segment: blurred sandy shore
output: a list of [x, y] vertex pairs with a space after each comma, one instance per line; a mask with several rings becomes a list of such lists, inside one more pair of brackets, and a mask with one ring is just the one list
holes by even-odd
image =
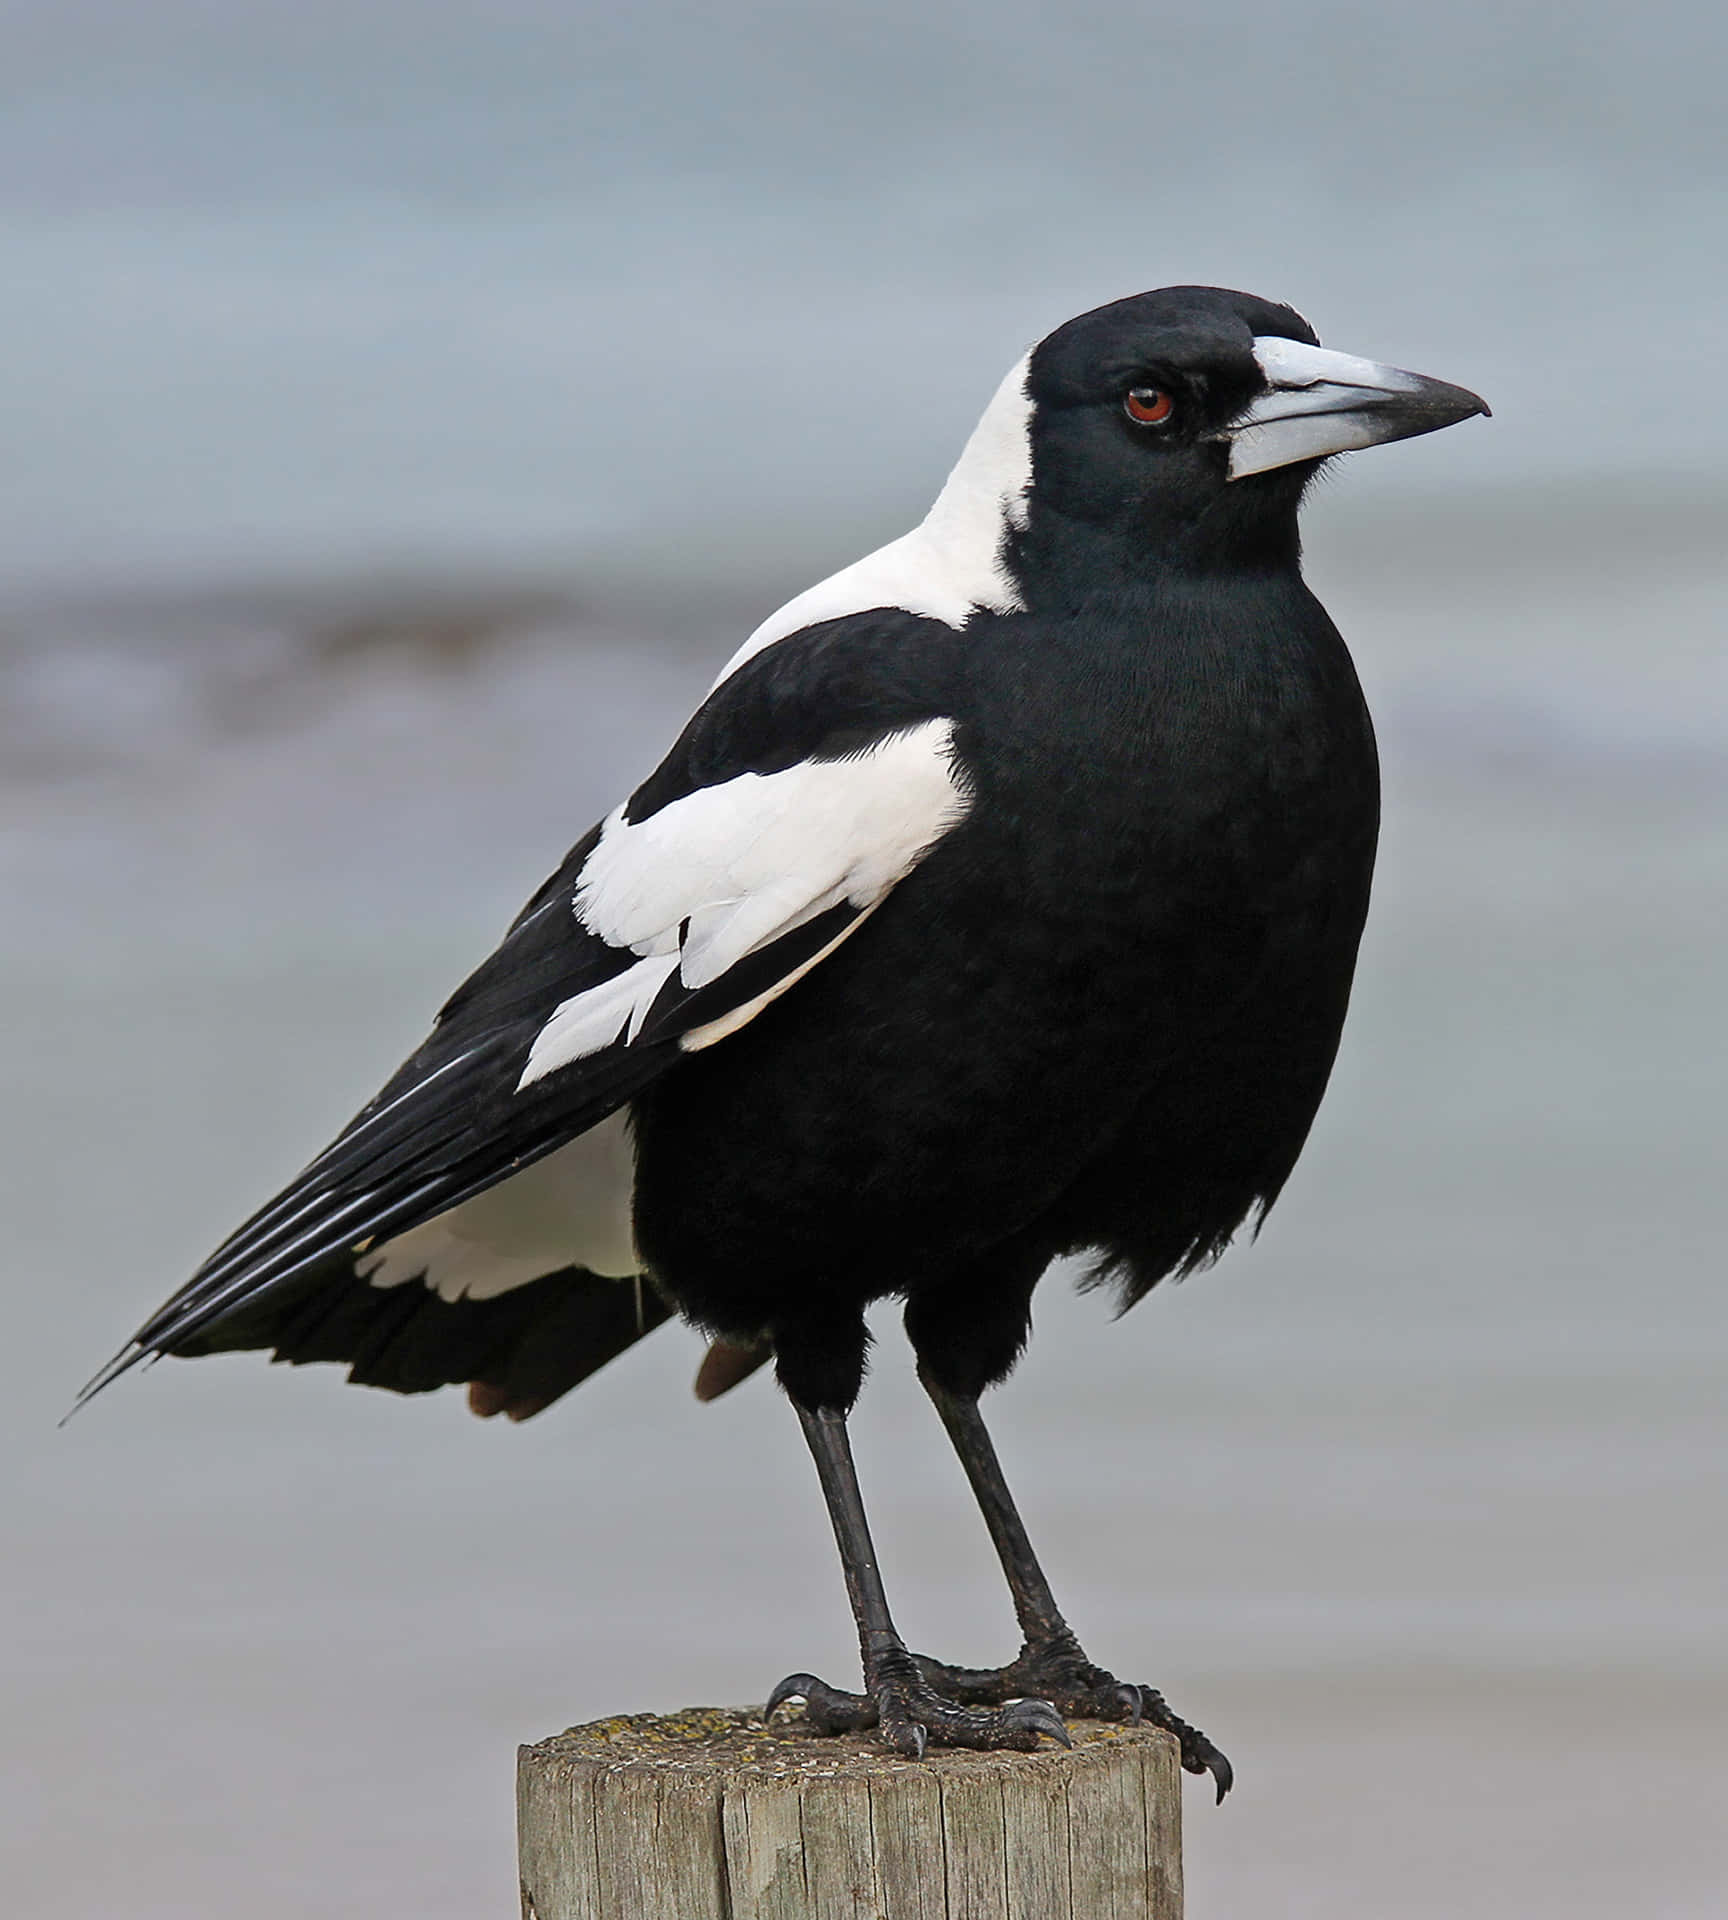
[[[143, 764], [228, 736], [299, 732], [395, 676], [411, 703], [417, 681], [445, 682], [457, 707], [470, 714], [536, 670], [545, 675], [547, 698], [581, 701], [594, 656], [615, 652], [708, 675], [777, 601], [896, 529], [863, 525], [816, 540], [728, 541], [714, 528], [668, 545], [669, 558], [621, 546], [559, 576], [400, 568], [254, 580], [217, 578], [31, 597], [0, 587], [0, 784]], [[1356, 648], [1382, 723], [1426, 756], [1662, 758], [1672, 771], [1707, 773], [1728, 757], [1728, 666], [1720, 634], [1728, 589], [1728, 494], [1675, 483], [1666, 488], [1446, 496], [1379, 506], [1321, 495], [1310, 515], [1309, 572]]]

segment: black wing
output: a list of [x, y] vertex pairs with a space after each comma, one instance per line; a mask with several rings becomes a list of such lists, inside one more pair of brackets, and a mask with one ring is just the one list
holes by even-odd
[[[515, 921], [498, 949], [450, 998], [425, 1043], [299, 1177], [227, 1239], [83, 1392], [86, 1399], [147, 1355], [273, 1344], [284, 1358], [349, 1358], [364, 1379], [389, 1345], [397, 1384], [488, 1378], [478, 1348], [521, 1348], [522, 1301], [432, 1303], [364, 1294], [353, 1283], [354, 1257], [484, 1191], [597, 1125], [680, 1059], [685, 1039], [741, 1015], [794, 979], [850, 930], [875, 903], [821, 888], [856, 850], [828, 843], [821, 818], [809, 822], [813, 871], [807, 908], [729, 956], [722, 970], [685, 980], [680, 963], [692, 915], [674, 916], [649, 960], [642, 944], [584, 916], [582, 878], [605, 832], [632, 833], [691, 797], [732, 782], [757, 806], [774, 776], [795, 777], [817, 765], [868, 781], [870, 749], [944, 715], [958, 635], [940, 623], [892, 611], [834, 621], [788, 637], [746, 663], [711, 694], [659, 769], [620, 811], [579, 843]], [[572, 1290], [617, 1285], [566, 1270], [517, 1290], [523, 1297], [543, 1288], [539, 1312], [572, 1311]], [[574, 1008], [584, 1026], [607, 1028], [599, 1044], [545, 1046]], [[738, 890], [721, 844], [711, 856], [721, 896]], [[706, 840], [682, 850], [697, 873], [710, 856]], [[739, 840], [757, 849], [761, 835], [744, 819]], [[343, 1302], [330, 1289], [332, 1275], [349, 1282]]]

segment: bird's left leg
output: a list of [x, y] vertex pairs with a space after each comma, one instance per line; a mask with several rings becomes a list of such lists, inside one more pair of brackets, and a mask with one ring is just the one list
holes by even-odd
[[764, 1711], [769, 1717], [786, 1700], [803, 1697], [809, 1719], [822, 1732], [837, 1733], [875, 1726], [886, 1744], [902, 1754], [922, 1758], [927, 1742], [980, 1749], [1035, 1750], [1041, 1734], [1072, 1744], [1054, 1708], [1043, 1699], [1023, 1698], [991, 1710], [961, 1706], [931, 1685], [893, 1626], [857, 1482], [844, 1413], [830, 1407], [812, 1410], [794, 1400], [830, 1513], [859, 1637], [864, 1676], [864, 1692], [847, 1694], [808, 1674], [792, 1674], [775, 1688]]
[[1183, 1767], [1191, 1773], [1211, 1772], [1220, 1802], [1234, 1780], [1230, 1763], [1205, 1735], [1176, 1716], [1156, 1689], [1122, 1682], [1089, 1661], [1060, 1611], [1018, 1513], [975, 1396], [948, 1392], [922, 1364], [919, 1375], [950, 1437], [979, 1504], [1010, 1589], [1023, 1638], [1022, 1652], [1006, 1667], [993, 1670], [963, 1669], [915, 1656], [921, 1672], [941, 1691], [959, 1700], [987, 1704], [1033, 1695], [1052, 1701], [1062, 1712], [1088, 1717], [1145, 1722], [1165, 1728], [1179, 1739]]
[[858, 1628], [858, 1652], [864, 1664], [864, 1693], [845, 1693], [810, 1674], [789, 1674], [768, 1697], [767, 1716], [788, 1699], [802, 1699], [810, 1720], [823, 1734], [843, 1734], [874, 1725], [894, 1751], [922, 1758], [927, 1740], [949, 1747], [1009, 1747], [1031, 1754], [1042, 1733], [1070, 1745], [1062, 1719], [1046, 1699], [1021, 1699], [988, 1710], [961, 1705], [933, 1686], [895, 1629], [879, 1570], [847, 1433], [847, 1413], [864, 1378], [864, 1318], [854, 1310], [802, 1325], [777, 1325], [772, 1330], [779, 1380], [799, 1417], [822, 1490]]

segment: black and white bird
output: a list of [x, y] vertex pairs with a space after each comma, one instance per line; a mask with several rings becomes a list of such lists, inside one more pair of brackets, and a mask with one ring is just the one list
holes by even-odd
[[[530, 1416], [677, 1312], [714, 1338], [696, 1389], [710, 1399], [770, 1356], [807, 1435], [833, 1521], [862, 1644], [861, 1692], [796, 1673], [775, 1689], [828, 1731], [873, 1726], [903, 1754], [927, 1743], [1029, 1749], [1072, 1714], [1155, 1719], [1179, 1735], [1185, 1766], [1229, 1786], [1229, 1763], [1152, 1691], [1090, 1664], [1054, 1602], [1003, 1480], [977, 1404], [1023, 1349], [1034, 1286], [1057, 1257], [1078, 1254], [1131, 1305], [1162, 1279], [1204, 1266], [1274, 1203], [1302, 1147], [1334, 1061], [1368, 899], [1378, 820], [1376, 746], [1349, 653], [1299, 571], [1298, 503], [1325, 459], [1488, 412], [1471, 392], [1325, 348], [1294, 309], [1232, 291], [1178, 286], [1114, 302], [1062, 325], [1009, 370], [928, 515], [913, 531], [791, 600], [745, 641], [657, 770], [574, 848], [372, 1103], [170, 1298], [87, 1392], [149, 1355], [267, 1347], [281, 1360], [346, 1362], [353, 1380], [409, 1393], [466, 1381], [475, 1412]], [[852, 1465], [846, 1422], [864, 1376], [867, 1306], [897, 1296], [923, 1381], [966, 1470], [1013, 1592], [1025, 1646], [1002, 1670], [954, 1668], [909, 1652], [892, 1626]]]

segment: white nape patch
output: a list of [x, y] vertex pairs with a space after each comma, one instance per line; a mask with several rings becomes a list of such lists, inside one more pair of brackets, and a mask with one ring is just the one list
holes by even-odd
[[621, 1112], [487, 1191], [367, 1252], [356, 1263], [356, 1273], [381, 1289], [418, 1280], [445, 1301], [486, 1300], [566, 1267], [577, 1266], [603, 1276], [624, 1278], [642, 1271], [631, 1224], [635, 1149]]
[[[629, 971], [558, 1006], [535, 1039], [517, 1089], [636, 1032], [647, 1008], [674, 970], [690, 989], [717, 981], [746, 956], [842, 902], [871, 908], [968, 809], [952, 761], [952, 721], [937, 719], [918, 724], [844, 760], [805, 762], [775, 774], [748, 774], [684, 796], [638, 824], [627, 823], [622, 808], [609, 817], [578, 879], [574, 908], [585, 925], [611, 945], [643, 956]], [[805, 964], [742, 1009], [695, 1031], [721, 1038], [795, 983]]]
[[801, 593], [768, 617], [730, 660], [715, 682], [717, 686], [762, 649], [808, 626], [878, 608], [894, 608], [935, 618], [957, 629], [978, 609], [1005, 613], [1025, 610], [1018, 588], [1003, 559], [1006, 535], [1026, 526], [1026, 494], [1032, 478], [1030, 423], [1032, 403], [1026, 394], [1030, 352], [1005, 375], [925, 519], [911, 531]]

